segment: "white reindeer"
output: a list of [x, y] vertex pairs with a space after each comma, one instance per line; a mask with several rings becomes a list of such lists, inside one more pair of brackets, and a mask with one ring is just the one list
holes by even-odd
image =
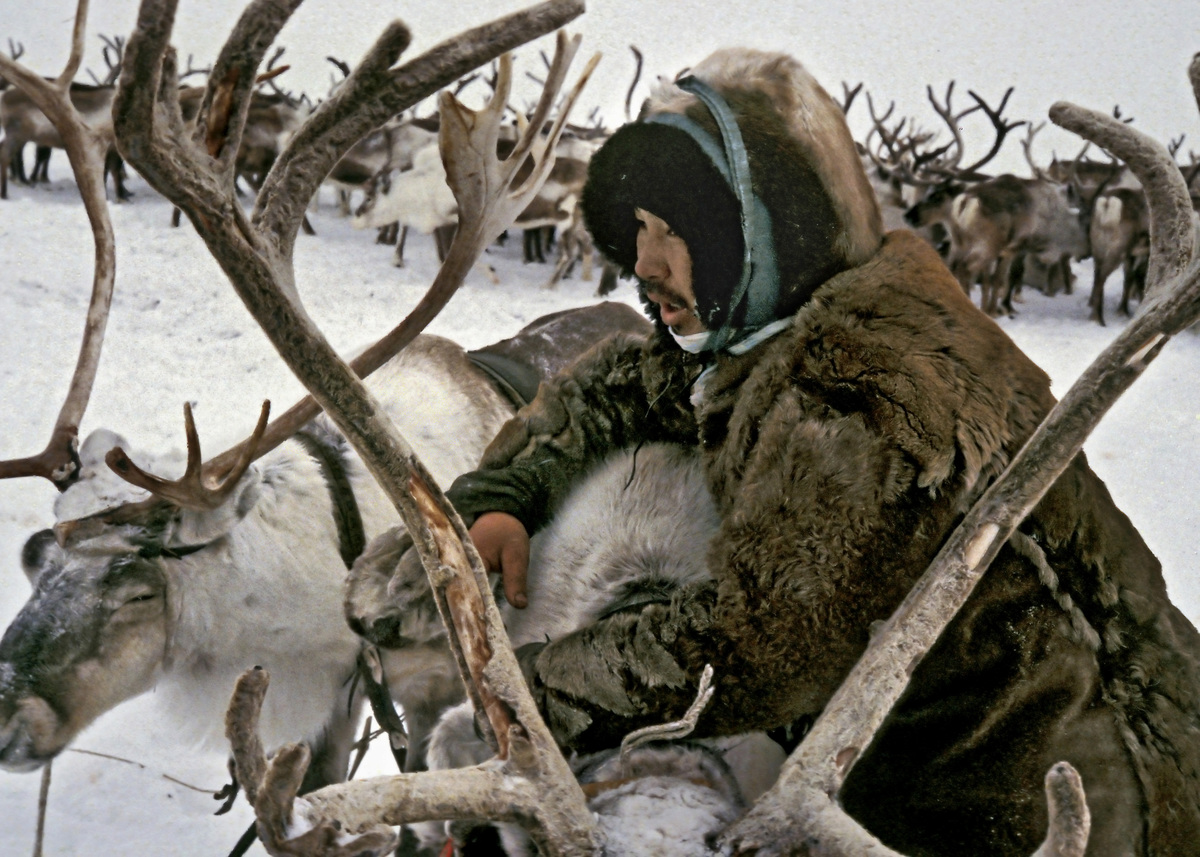
[[[339, 483], [353, 490], [365, 540], [395, 524], [398, 515], [343, 439], [322, 416], [303, 432], [245, 470], [223, 499], [202, 510], [136, 495], [103, 464], [102, 456], [121, 439], [109, 432], [94, 433], [82, 447], [85, 472], [56, 504], [57, 527], [31, 537], [22, 556], [34, 593], [0, 640], [0, 767], [29, 771], [57, 756], [87, 724], [122, 701], [153, 688], [179, 721], [181, 736], [222, 745], [223, 712], [237, 675], [254, 663], [269, 668], [274, 678], [272, 697], [263, 712], [262, 733], [267, 746], [304, 739], [314, 748], [313, 784], [343, 779], [357, 709], [346, 701], [361, 642], [346, 624], [341, 608], [347, 561], [344, 551], [348, 500], [330, 486]], [[484, 448], [513, 407], [453, 342], [422, 336], [368, 379], [371, 387], [440, 483], [474, 466]]]
[[[445, 170], [435, 146], [417, 149], [413, 156], [411, 168], [397, 173], [385, 169], [366, 185], [364, 199], [355, 212], [352, 224], [357, 229], [380, 228], [399, 222], [402, 236], [409, 227], [423, 234], [434, 234], [440, 261], [443, 257], [458, 219], [457, 205], [446, 184]], [[555, 163], [539, 192], [515, 220], [512, 226], [525, 231], [525, 261], [544, 261], [539, 242], [541, 231], [547, 228], [565, 228], [571, 223], [586, 176], [587, 165], [599, 142], [578, 138], [564, 138], [557, 147]], [[501, 139], [500, 155], [506, 155], [514, 141]], [[402, 265], [403, 237], [397, 246], [396, 265]], [[522, 172], [518, 171], [516, 181], [523, 180]]]
[[394, 119], [359, 140], [335, 165], [325, 180], [337, 190], [339, 209], [343, 215], [350, 216], [350, 195], [357, 190], [366, 191], [378, 179], [395, 171], [406, 171], [412, 169], [416, 154], [427, 147], [436, 147], [437, 132], [430, 122]]
[[438, 148], [434, 146], [426, 146], [415, 152], [411, 169], [394, 174], [385, 172], [367, 186], [364, 199], [356, 211], [352, 224], [356, 229], [379, 228], [398, 222], [404, 231], [411, 227], [422, 234], [433, 234], [437, 243], [439, 261], [444, 259], [458, 216], [457, 203], [446, 181], [446, 173]]

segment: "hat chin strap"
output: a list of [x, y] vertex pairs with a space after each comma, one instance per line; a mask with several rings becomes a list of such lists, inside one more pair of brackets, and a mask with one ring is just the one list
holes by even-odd
[[[695, 95], [708, 109], [716, 121], [722, 138], [720, 143], [692, 119], [682, 114], [660, 113], [648, 118], [647, 122], [669, 125], [687, 133], [720, 171], [737, 198], [741, 220], [744, 252], [741, 277], [732, 294], [725, 320], [702, 350], [718, 350], [773, 321], [779, 290], [779, 278], [769, 210], [752, 188], [747, 150], [730, 107], [716, 91], [695, 77], [687, 76], [675, 82], [680, 88]], [[744, 328], [733, 328], [731, 319], [745, 301]]]

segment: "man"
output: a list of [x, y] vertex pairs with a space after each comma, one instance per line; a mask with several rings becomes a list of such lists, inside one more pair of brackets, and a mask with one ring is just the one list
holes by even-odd
[[[494, 440], [479, 470], [460, 478], [449, 491], [488, 567], [503, 574], [507, 599], [520, 607], [529, 535], [546, 524], [570, 485], [613, 450], [661, 440], [697, 448], [723, 520], [709, 547], [713, 581], [687, 586], [671, 599], [616, 613], [565, 638], [518, 652], [540, 707], [560, 744], [580, 752], [611, 746], [636, 728], [677, 718], [692, 700], [703, 665], [714, 665], [716, 692], [698, 727], [702, 736], [775, 728], [816, 716], [869, 642], [871, 626], [892, 613], [968, 508], [1013, 456], [1053, 404], [1047, 377], [967, 297], [933, 251], [909, 232], [882, 235], [879, 211], [839, 108], [798, 63], [783, 55], [736, 50], [718, 52], [649, 100], [641, 120], [616, 132], [592, 160], [582, 205], [600, 251], [637, 280], [656, 334], [608, 340], [543, 389]], [[1002, 551], [967, 604], [912, 676], [910, 687], [847, 781], [841, 797], [847, 810], [885, 843], [907, 854], [1031, 854], [1047, 829], [1041, 778], [1063, 758], [1080, 770], [1094, 821], [1089, 855], [1184, 854], [1200, 843], [1200, 639], [1166, 595], [1159, 564], [1080, 454]]]

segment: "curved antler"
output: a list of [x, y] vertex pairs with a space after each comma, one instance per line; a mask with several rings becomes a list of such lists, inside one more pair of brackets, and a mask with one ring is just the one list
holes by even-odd
[[1025, 120], [1014, 122], [1007, 122], [1002, 115], [1009, 98], [1014, 90], [1012, 86], [1005, 93], [998, 107], [994, 110], [974, 91], [969, 90], [968, 93], [989, 118], [996, 133], [991, 149], [985, 155], [969, 166], [961, 169], [962, 173], [974, 173], [991, 161], [1000, 150], [1009, 131], [1026, 124]]
[[116, 260], [114, 231], [105, 200], [104, 163], [107, 145], [97, 132], [85, 123], [71, 102], [69, 92], [70, 83], [81, 62], [88, 0], [80, 0], [77, 8], [71, 55], [65, 68], [55, 81], [47, 81], [16, 62], [20, 53], [13, 49], [13, 60], [0, 55], [0, 74], [24, 92], [52, 123], [63, 139], [92, 230], [95, 248], [93, 287], [78, 358], [69, 389], [46, 448], [36, 456], [0, 462], [0, 478], [39, 476], [48, 479], [62, 491], [78, 478], [80, 466], [77, 450], [78, 429], [89, 400], [97, 370], [114, 287]]

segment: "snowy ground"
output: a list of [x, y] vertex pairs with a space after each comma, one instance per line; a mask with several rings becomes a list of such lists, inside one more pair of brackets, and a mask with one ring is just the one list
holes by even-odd
[[[82, 433], [103, 426], [121, 431], [136, 449], [165, 453], [183, 447], [182, 402], [192, 400], [205, 450], [221, 450], [248, 432], [264, 397], [284, 407], [302, 393], [190, 228], [170, 229], [170, 206], [136, 177], [132, 204], [111, 207], [117, 235], [117, 287], [102, 364]], [[46, 855], [225, 854], [251, 820], [242, 801], [231, 814], [214, 818], [212, 794], [226, 779], [223, 748], [182, 747], [149, 694], [101, 718], [54, 765], [45, 840]], [[16, 186], [0, 211], [0, 458], [20, 457], [42, 449], [72, 372], [91, 283], [91, 236], [73, 181], [62, 180], [33, 190]], [[1163, 562], [1172, 596], [1194, 623], [1200, 618], [1200, 590], [1195, 533], [1200, 530], [1200, 398], [1192, 390], [1200, 358], [1200, 336], [1187, 332], [1169, 347], [1103, 422], [1086, 447], [1091, 463]], [[374, 245], [372, 234], [353, 231], [328, 200], [311, 218], [319, 235], [297, 241], [297, 283], [310, 313], [337, 347], [347, 350], [374, 339], [407, 313], [434, 277], [432, 241], [410, 236], [407, 269], [392, 268], [389, 248]], [[430, 329], [472, 348], [508, 336], [541, 314], [593, 301], [594, 284], [571, 279], [552, 291], [542, 289], [547, 267], [521, 265], [518, 240], [488, 254], [501, 280], [497, 286], [477, 270]], [[1120, 330], [1115, 279], [1109, 286], [1109, 328], [1089, 324], [1082, 293], [1050, 299], [1027, 293], [1018, 317], [1001, 324], [1049, 374], [1059, 395]], [[25, 538], [52, 523], [53, 487], [33, 480], [0, 481], [0, 624], [6, 626], [29, 594], [17, 560]], [[33, 853], [39, 776], [0, 772], [0, 857]], [[384, 753], [368, 757], [364, 773], [390, 770]], [[51, 169], [61, 178], [67, 166], [59, 153]], [[636, 304], [627, 285], [615, 297]], [[1081, 281], [1090, 281], [1090, 265], [1077, 268]]]

